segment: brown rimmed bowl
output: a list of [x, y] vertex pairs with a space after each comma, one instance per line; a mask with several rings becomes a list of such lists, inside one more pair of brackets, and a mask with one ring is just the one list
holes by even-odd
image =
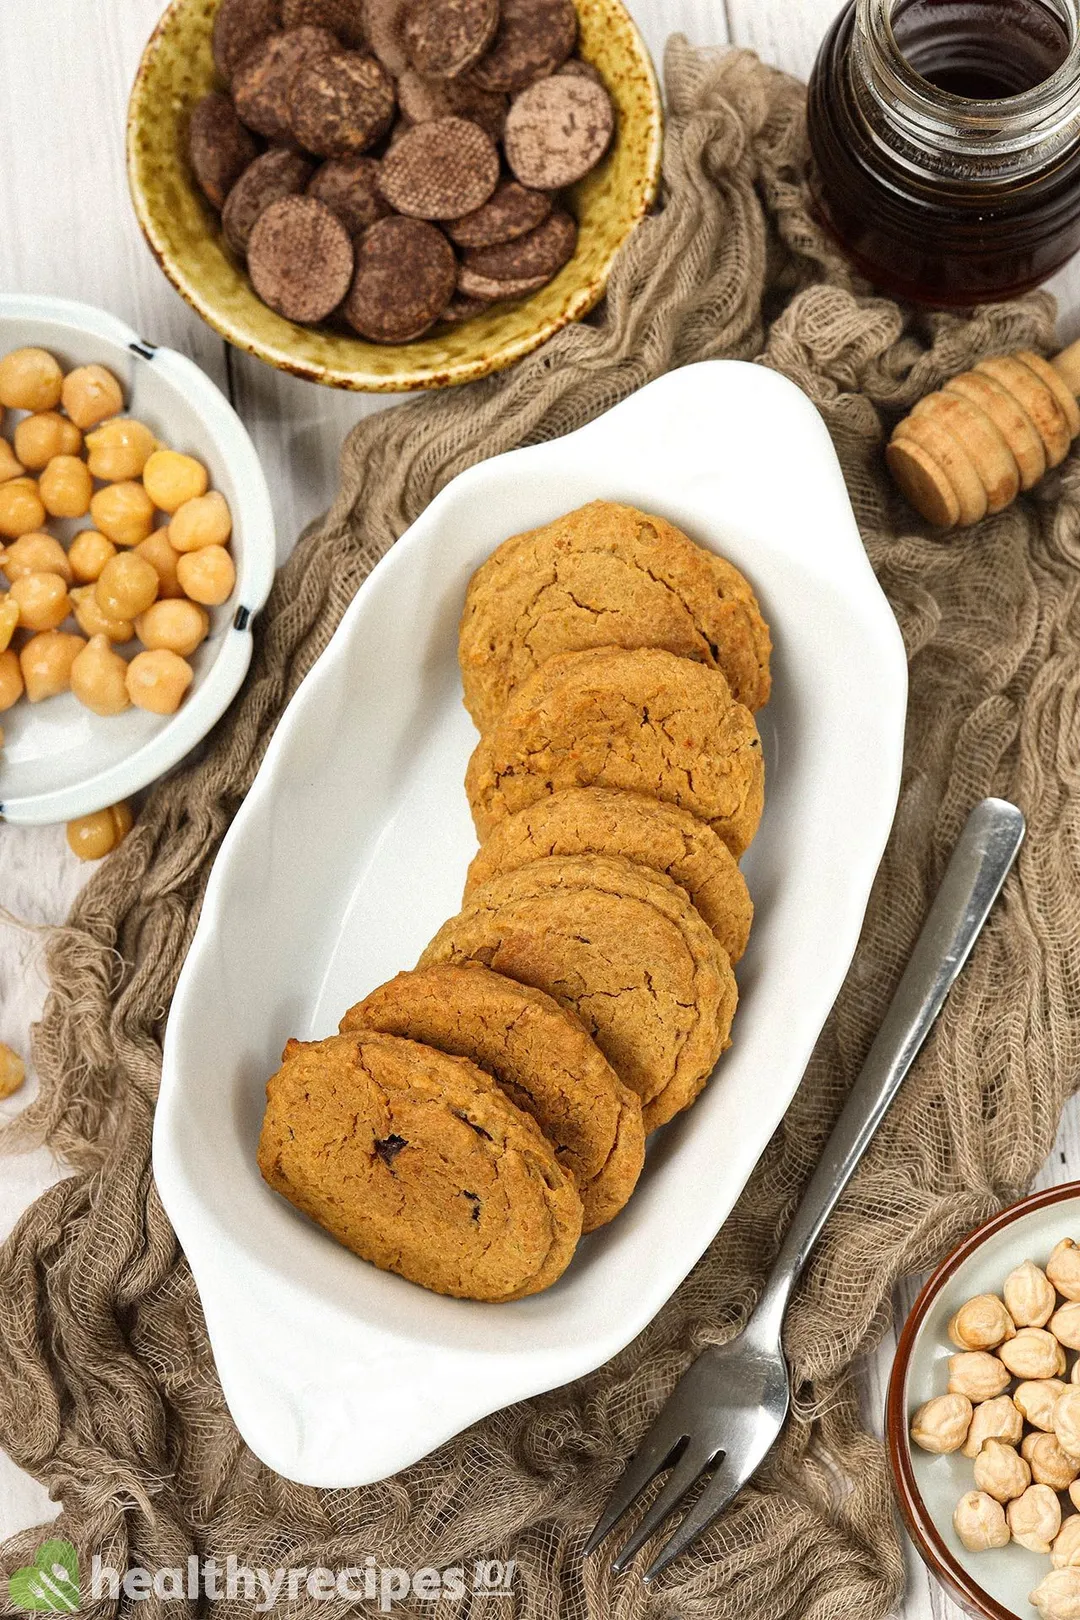
[[[893, 1480], [904, 1522], [920, 1556], [956, 1602], [978, 1620], [1039, 1620], [1027, 1596], [1052, 1568], [1049, 1556], [1032, 1553], [1013, 1543], [1001, 1549], [972, 1554], [963, 1547], [952, 1528], [952, 1511], [962, 1494], [974, 1488], [972, 1461], [959, 1453], [936, 1456], [911, 1445], [908, 1432], [912, 1415], [928, 1398], [946, 1392], [948, 1357], [956, 1351], [946, 1335], [949, 1319], [967, 1299], [984, 1292], [999, 1293], [1009, 1271], [1028, 1258], [1043, 1266], [1057, 1243], [1064, 1237], [1080, 1238], [1080, 1182], [1073, 1182], [1028, 1196], [976, 1229], [943, 1261], [922, 1290], [902, 1330], [889, 1384], [886, 1413], [886, 1437]], [[1064, 1496], [1063, 1512], [1073, 1511]]]

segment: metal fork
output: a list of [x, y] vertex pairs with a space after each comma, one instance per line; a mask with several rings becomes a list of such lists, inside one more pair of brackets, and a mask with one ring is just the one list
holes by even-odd
[[670, 1477], [611, 1566], [619, 1574], [704, 1474], [710, 1475], [706, 1487], [642, 1578], [651, 1583], [702, 1534], [756, 1472], [779, 1435], [790, 1406], [790, 1379], [780, 1337], [786, 1306], [817, 1239], [923, 1043], [967, 959], [1020, 848], [1026, 827], [1019, 808], [1000, 799], [985, 799], [971, 812], [887, 1013], [792, 1222], [758, 1304], [740, 1334], [727, 1345], [707, 1348], [688, 1368], [637, 1449], [586, 1546], [585, 1555], [593, 1552], [657, 1475], [670, 1468]]

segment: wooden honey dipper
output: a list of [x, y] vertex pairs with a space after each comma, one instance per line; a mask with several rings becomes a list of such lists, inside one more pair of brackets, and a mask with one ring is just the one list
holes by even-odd
[[909, 501], [929, 522], [943, 529], [969, 525], [1003, 509], [1065, 458], [1074, 438], [1080, 433], [1080, 340], [1048, 362], [1030, 350], [984, 360], [920, 401], [895, 430], [885, 453], [890, 472]]

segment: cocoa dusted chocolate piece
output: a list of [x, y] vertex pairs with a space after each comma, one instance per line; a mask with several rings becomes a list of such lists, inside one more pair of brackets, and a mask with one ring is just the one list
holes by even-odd
[[232, 90], [236, 111], [244, 124], [273, 141], [285, 143], [292, 138], [289, 111], [290, 90], [299, 72], [308, 64], [328, 58], [340, 51], [339, 41], [328, 30], [316, 27], [302, 27], [271, 36], [260, 43], [243, 59], [234, 76]]
[[404, 21], [404, 40], [411, 64], [422, 74], [444, 78], [453, 78], [470, 68], [484, 55], [494, 38], [500, 15], [499, 0], [409, 0]]
[[586, 77], [598, 84], [603, 84], [602, 77], [596, 68], [590, 63], [579, 57], [571, 57], [556, 70], [557, 74], [573, 76]]
[[452, 325], [460, 324], [486, 312], [491, 306], [491, 300], [467, 296], [457, 289], [446, 306], [440, 313], [439, 320]]
[[499, 156], [493, 141], [475, 124], [455, 116], [418, 124], [402, 136], [383, 158], [380, 183], [385, 198], [399, 213], [423, 219], [454, 219], [479, 207], [493, 194], [499, 179]]
[[282, 26], [280, 0], [222, 0], [215, 15], [212, 36], [212, 51], [215, 64], [226, 81], [231, 81], [233, 74], [243, 59], [253, 47]]
[[464, 259], [464, 267], [471, 272], [498, 281], [531, 280], [537, 276], [550, 280], [572, 257], [577, 242], [577, 226], [572, 217], [562, 209], [553, 212], [539, 226], [525, 234], [500, 244], [467, 250]]
[[529, 278], [511, 279], [501, 279], [485, 276], [463, 265], [459, 273], [458, 290], [462, 295], [488, 303], [522, 298], [543, 287], [551, 278], [546, 275], [537, 275]]
[[502, 0], [500, 20], [491, 49], [470, 71], [474, 82], [485, 90], [513, 93], [554, 72], [572, 54], [577, 38], [577, 16], [572, 0]]
[[513, 100], [507, 119], [504, 138], [506, 160], [517, 179], [530, 188], [553, 190], [571, 185], [595, 167], [607, 150], [614, 128], [614, 115], [611, 101], [604, 87], [583, 76], [558, 74], [529, 87]]
[[402, 343], [420, 336], [436, 321], [449, 302], [457, 279], [457, 262], [449, 242], [438, 228], [419, 219], [391, 215], [371, 226], [357, 244], [355, 274], [343, 311], [351, 326], [363, 337], [379, 343]]
[[363, 0], [363, 18], [368, 46], [388, 73], [398, 78], [409, 66], [409, 59], [404, 40], [404, 21], [408, 0]]
[[377, 142], [390, 128], [396, 106], [393, 82], [375, 58], [358, 52], [341, 52], [306, 64], [293, 80], [289, 102], [289, 117], [293, 134], [305, 149], [321, 156], [338, 158], [361, 154]]
[[406, 69], [397, 80], [398, 103], [402, 115], [412, 123], [417, 124], [448, 116], [464, 117], [477, 124], [496, 142], [501, 140], [509, 103], [505, 95], [483, 91], [467, 80], [427, 78], [413, 69]]
[[371, 224], [390, 213], [390, 208], [379, 190], [379, 162], [371, 157], [362, 155], [349, 158], [329, 159], [318, 167], [307, 186], [307, 193], [326, 204], [341, 221], [352, 238], [358, 236]]
[[255, 291], [263, 302], [287, 319], [306, 325], [323, 320], [345, 299], [353, 276], [354, 257], [351, 239], [339, 219], [317, 198], [293, 195], [274, 202], [258, 217], [248, 243], [248, 268]]
[[191, 114], [188, 135], [188, 155], [199, 186], [216, 209], [221, 209], [229, 192], [249, 164], [258, 156], [259, 147], [251, 134], [241, 123], [229, 98], [223, 94], [211, 93], [198, 102]]
[[271, 204], [286, 196], [300, 193], [305, 189], [312, 174], [312, 165], [301, 155], [285, 148], [274, 148], [258, 157], [246, 168], [227, 196], [222, 213], [222, 229], [229, 246], [241, 258], [245, 257], [251, 232], [258, 218]]
[[553, 200], [545, 193], [528, 189], [515, 180], [502, 181], [489, 200], [473, 211], [447, 223], [446, 230], [451, 239], [461, 247], [481, 249], [509, 242], [534, 230], [551, 214]]
[[362, 0], [281, 0], [282, 25], [288, 30], [308, 25], [324, 28], [333, 33], [342, 44], [352, 48], [360, 48], [366, 44], [366, 36], [362, 11]]

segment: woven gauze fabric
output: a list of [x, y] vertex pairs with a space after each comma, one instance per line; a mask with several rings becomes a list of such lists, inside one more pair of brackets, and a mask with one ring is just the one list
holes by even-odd
[[[516, 1561], [513, 1595], [402, 1602], [394, 1612], [466, 1620], [884, 1616], [902, 1588], [902, 1560], [882, 1446], [866, 1430], [852, 1367], [885, 1332], [896, 1279], [931, 1264], [974, 1223], [1023, 1191], [1048, 1153], [1080, 1062], [1080, 478], [1071, 464], [1011, 510], [945, 542], [927, 532], [887, 483], [881, 449], [892, 422], [923, 394], [988, 352], [1053, 346], [1053, 301], [1039, 294], [966, 317], [910, 314], [853, 282], [806, 212], [802, 87], [746, 53], [699, 53], [675, 39], [665, 63], [668, 110], [662, 207], [638, 228], [618, 261], [602, 313], [565, 331], [502, 378], [416, 400], [361, 422], [343, 447], [340, 495], [283, 567], [261, 624], [245, 690], [202, 751], [149, 794], [133, 834], [92, 880], [48, 950], [51, 992], [35, 1046], [43, 1091], [7, 1134], [7, 1146], [46, 1139], [74, 1170], [28, 1211], [0, 1255], [0, 1443], [63, 1504], [54, 1532], [116, 1568], [181, 1566], [190, 1553], [255, 1566], [468, 1566], [481, 1557]], [[291, 1485], [260, 1464], [238, 1438], [219, 1390], [194, 1285], [151, 1182], [150, 1142], [164, 1019], [215, 853], [284, 708], [373, 564], [450, 478], [488, 455], [575, 429], [667, 369], [712, 355], [757, 359], [794, 379], [823, 413], [839, 453], [869, 555], [902, 625], [912, 676], [905, 773], [898, 815], [849, 978], [792, 1106], [720, 1236], [652, 1325], [612, 1362], [579, 1383], [491, 1416], [397, 1477], [364, 1489], [318, 1490]], [[989, 792], [1014, 798], [1028, 814], [1029, 839], [973, 959], [818, 1249], [787, 1323], [796, 1412], [761, 1476], [655, 1590], [611, 1577], [603, 1553], [583, 1562], [580, 1548], [624, 1462], [691, 1357], [738, 1330], [894, 987], [968, 809]], [[301, 1587], [291, 1610], [331, 1617], [357, 1606], [348, 1600], [314, 1601]], [[8, 1567], [27, 1561], [41, 1535], [34, 1531], [5, 1546]], [[241, 1593], [217, 1611], [250, 1614], [257, 1600]], [[786, 446], [769, 446], [782, 479]]]

